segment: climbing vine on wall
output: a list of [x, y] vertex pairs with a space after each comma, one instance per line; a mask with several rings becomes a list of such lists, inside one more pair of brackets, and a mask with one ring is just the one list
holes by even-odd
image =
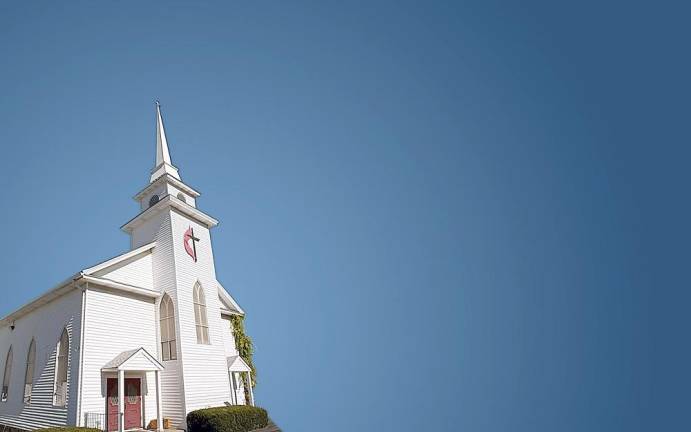
[[[257, 377], [256, 370], [252, 360], [253, 350], [253, 345], [250, 337], [245, 334], [244, 325], [244, 316], [237, 315], [233, 315], [230, 317], [236, 348], [240, 356], [247, 364], [251, 369], [252, 387], [256, 387]], [[242, 373], [242, 378], [247, 389], [246, 375]]]

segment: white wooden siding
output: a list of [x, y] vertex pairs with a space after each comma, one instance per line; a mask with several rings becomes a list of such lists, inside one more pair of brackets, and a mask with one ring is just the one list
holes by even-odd
[[[230, 386], [227, 368], [225, 346], [223, 336], [225, 326], [221, 319], [213, 255], [209, 230], [175, 211], [171, 211], [171, 220], [176, 288], [176, 314], [180, 331], [178, 335], [181, 353], [185, 390], [185, 412], [212, 406], [220, 406], [231, 401]], [[196, 336], [193, 303], [193, 287], [197, 281], [201, 282], [207, 303], [207, 312], [210, 344], [198, 344]], [[200, 239], [196, 246], [198, 259], [196, 263], [185, 251], [183, 244], [183, 234], [189, 227], [193, 227], [195, 235]]]
[[[182, 357], [179, 340], [180, 330], [178, 320], [179, 306], [177, 302], [177, 286], [175, 280], [175, 263], [173, 259], [173, 238], [171, 232], [170, 213], [164, 212], [157, 222], [159, 228], [152, 237], [142, 237], [140, 241], [147, 242], [155, 240], [157, 244], [153, 251], [152, 258], [155, 290], [169, 295], [173, 303], [176, 320], [176, 338], [177, 360], [162, 361], [160, 342], [159, 308], [160, 299], [156, 307], [156, 322], [154, 326], [157, 332], [158, 342], [156, 353], [158, 360], [162, 362], [164, 370], [161, 374], [163, 416], [170, 419], [174, 428], [186, 429], [186, 412], [184, 402], [184, 383], [182, 377]], [[147, 231], [151, 229], [147, 227]]]
[[[104, 374], [100, 371], [104, 365], [124, 351], [142, 347], [151, 353], [157, 353], [156, 319], [155, 302], [151, 299], [122, 292], [103, 289], [90, 284], [86, 292], [84, 343], [85, 347], [81, 385], [82, 391], [82, 401], [80, 417], [80, 424], [83, 424], [85, 413], [105, 413], [106, 401], [106, 377], [116, 378], [115, 374]], [[145, 374], [126, 372], [126, 377], [143, 377], [142, 388], [143, 399], [145, 407], [144, 426], [156, 416], [156, 402], [154, 372]]]
[[[75, 289], [15, 321], [14, 331], [8, 326], [0, 328], [0, 368], [4, 369], [7, 351], [12, 344], [13, 349], [13, 365], [10, 379], [8, 400], [0, 403], [0, 424], [28, 429], [73, 424], [76, 419], [77, 399], [77, 380], [79, 360], [81, 351], [80, 329], [81, 325], [81, 304], [82, 294], [80, 289]], [[64, 327], [68, 329], [70, 348], [68, 358], [68, 385], [66, 407], [53, 407], [56, 348]], [[36, 342], [35, 368], [31, 402], [28, 406], [23, 403], [25, 374], [28, 349], [33, 337]]]
[[163, 411], [163, 417], [171, 419], [173, 428], [182, 429], [186, 429], [186, 420], [183, 415], [184, 411], [184, 402], [181, 392], [182, 385], [181, 381], [182, 371], [180, 364], [180, 360], [172, 360], [163, 362], [165, 370], [161, 374], [161, 380]]

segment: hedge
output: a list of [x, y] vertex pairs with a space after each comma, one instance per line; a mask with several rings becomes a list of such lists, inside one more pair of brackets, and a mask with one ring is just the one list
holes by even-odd
[[232, 406], [202, 409], [190, 412], [187, 416], [187, 432], [246, 432], [266, 427], [268, 423], [268, 415], [265, 409], [244, 405]]
[[34, 432], [103, 432], [99, 429], [94, 428], [78, 427], [56, 427], [52, 428], [47, 428], [35, 430]]

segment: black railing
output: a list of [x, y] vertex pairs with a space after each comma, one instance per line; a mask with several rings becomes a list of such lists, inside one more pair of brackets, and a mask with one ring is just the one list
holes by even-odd
[[106, 428], [106, 415], [102, 413], [94, 413], [88, 412], [84, 414], [85, 416], [85, 427], [99, 429], [105, 432]]

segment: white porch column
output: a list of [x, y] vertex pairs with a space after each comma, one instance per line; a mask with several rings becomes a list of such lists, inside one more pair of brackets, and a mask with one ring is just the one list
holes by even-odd
[[254, 398], [253, 393], [251, 377], [251, 372], [248, 371], [247, 373], [249, 389], [250, 403], [251, 406], [255, 406]]
[[156, 370], [155, 372], [156, 394], [157, 421], [157, 430], [160, 431], [164, 430], [163, 420], [162, 405], [161, 382], [160, 371]]
[[125, 394], [124, 387], [125, 389], [124, 382], [124, 370], [119, 370], [118, 373], [118, 432], [124, 432], [124, 409], [125, 405], [124, 404]]
[[229, 372], [229, 376], [231, 391], [231, 401], [232, 405], [237, 405], [237, 395], [234, 382], [234, 372]]

